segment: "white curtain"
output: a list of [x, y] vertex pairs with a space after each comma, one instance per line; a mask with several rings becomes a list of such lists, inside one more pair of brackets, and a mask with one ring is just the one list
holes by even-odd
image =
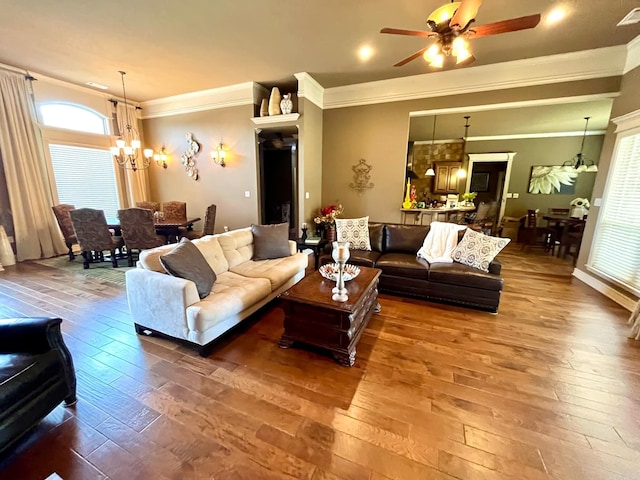
[[14, 230], [18, 261], [53, 256], [67, 251], [51, 209], [53, 203], [40, 134], [35, 125], [35, 109], [30, 92], [29, 80], [22, 74], [0, 71], [0, 151], [2, 151], [4, 168], [14, 225]]
[[[135, 171], [129, 170], [125, 170], [124, 178], [125, 182], [125, 196], [129, 207], [134, 207], [137, 202], [150, 200], [148, 173], [148, 169], [139, 169]], [[141, 125], [137, 117], [137, 110], [135, 106], [129, 105], [125, 105], [124, 102], [118, 102], [116, 106], [116, 117], [119, 131], [124, 131], [129, 119], [130, 125], [138, 131], [140, 135], [140, 139], [143, 140]], [[141, 150], [138, 162], [141, 164], [144, 159]]]

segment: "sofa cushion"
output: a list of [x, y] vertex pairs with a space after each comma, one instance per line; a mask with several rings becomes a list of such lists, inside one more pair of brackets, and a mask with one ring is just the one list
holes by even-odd
[[216, 275], [223, 273], [228, 270], [229, 266], [221, 247], [217, 236], [211, 235], [206, 235], [198, 239], [193, 240], [192, 243], [196, 246]]
[[488, 236], [481, 233], [476, 232], [471, 229], [467, 229], [462, 240], [457, 246], [452, 253], [452, 257], [454, 261], [488, 272], [490, 263], [505, 246], [510, 242], [510, 238], [501, 238]]
[[245, 228], [223, 233], [218, 235], [218, 240], [228, 263], [229, 269], [237, 265], [253, 258], [253, 235], [249, 226]]
[[389, 224], [388, 224], [385, 227], [385, 232], [384, 253], [391, 252], [396, 252], [409, 253], [414, 256], [422, 246], [425, 238], [429, 230], [429, 226]]
[[485, 272], [479, 269], [466, 265], [454, 262], [450, 264], [440, 263], [431, 264], [429, 270], [428, 279], [433, 282], [455, 285], [474, 287], [483, 289], [500, 291], [503, 287], [503, 280], [500, 276]]
[[59, 354], [54, 350], [42, 354], [22, 353], [4, 354], [0, 355], [0, 388], [2, 392], [2, 402], [9, 410], [9, 406], [19, 405], [30, 395], [44, 390], [60, 378], [60, 372], [63, 367]]
[[209, 265], [200, 250], [188, 239], [182, 238], [179, 244], [172, 250], [160, 256], [160, 261], [165, 269], [170, 275], [193, 281], [196, 285], [200, 299], [204, 298], [208, 296], [216, 279], [216, 274]]
[[203, 332], [232, 316], [236, 315], [271, 294], [271, 285], [269, 280], [265, 278], [250, 278], [228, 271], [219, 276], [209, 296], [197, 303], [188, 307], [186, 311], [188, 330]]
[[[369, 251], [361, 250], [350, 250], [350, 257], [347, 263], [361, 266], [374, 267], [376, 262], [382, 254], [378, 251], [373, 250]], [[330, 262], [333, 262], [332, 258]]]
[[365, 217], [350, 219], [335, 219], [336, 226], [337, 240], [343, 242], [349, 242], [351, 248], [361, 250], [371, 250], [369, 235], [368, 221], [369, 217], [365, 215]]
[[253, 235], [254, 249], [253, 260], [262, 260], [285, 257], [290, 255], [289, 243], [288, 242], [289, 228], [288, 223], [282, 223], [271, 225], [252, 225], [251, 230]]
[[383, 275], [399, 276], [426, 280], [428, 277], [429, 265], [427, 261], [418, 257], [414, 254], [396, 253], [385, 253], [376, 262], [375, 267], [381, 269]]
[[368, 226], [369, 230], [369, 234], [371, 249], [375, 251], [381, 252], [383, 251], [384, 233], [384, 228], [385, 224], [381, 223], [375, 223], [369, 222]]
[[290, 256], [273, 259], [258, 261], [252, 261], [244, 262], [230, 270], [234, 273], [253, 278], [265, 278], [269, 280], [271, 284], [271, 291], [275, 290], [291, 279], [299, 272], [307, 267], [309, 259], [308, 255], [300, 253]]

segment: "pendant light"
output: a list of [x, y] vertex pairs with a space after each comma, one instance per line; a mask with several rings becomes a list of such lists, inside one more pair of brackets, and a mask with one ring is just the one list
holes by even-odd
[[590, 172], [597, 172], [598, 168], [596, 164], [592, 161], [584, 157], [583, 153], [587, 130], [588, 124], [590, 117], [584, 117], [585, 122], [585, 126], [579, 154], [578, 152], [572, 161], [570, 160], [563, 163], [563, 167], [568, 170], [574, 170], [579, 173]]
[[[436, 118], [435, 114], [434, 116], [433, 122], [432, 143], [432, 147], [430, 156], [432, 156], [434, 147], [435, 139]], [[425, 173], [425, 176], [435, 176], [435, 172], [431, 164], [429, 164], [429, 166]]]

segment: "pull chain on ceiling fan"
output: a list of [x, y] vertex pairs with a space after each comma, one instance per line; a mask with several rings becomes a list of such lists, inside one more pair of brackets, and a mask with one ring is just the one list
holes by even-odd
[[381, 29], [381, 33], [429, 38], [435, 39], [434, 43], [428, 45], [406, 58], [395, 64], [396, 67], [402, 66], [421, 56], [433, 67], [443, 68], [447, 62], [447, 58], [455, 59], [454, 67], [469, 64], [475, 60], [469, 46], [469, 39], [533, 28], [538, 25], [541, 18], [540, 14], [526, 16], [473, 27], [470, 26], [475, 20], [478, 10], [482, 4], [482, 0], [463, 0], [458, 2], [453, 1], [438, 8], [431, 13], [427, 19], [427, 25], [430, 31], [422, 31], [387, 28]]

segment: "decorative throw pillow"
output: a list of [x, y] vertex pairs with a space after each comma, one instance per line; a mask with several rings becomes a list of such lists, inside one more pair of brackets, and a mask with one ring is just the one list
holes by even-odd
[[159, 257], [161, 263], [169, 275], [193, 281], [196, 285], [199, 296], [201, 299], [208, 296], [217, 278], [215, 273], [211, 268], [202, 254], [194, 244], [186, 238], [182, 238], [179, 244], [171, 251]]
[[285, 257], [291, 255], [288, 239], [289, 233], [289, 227], [286, 222], [281, 224], [267, 225], [252, 225], [251, 229], [253, 236], [254, 251], [253, 260], [261, 260]]
[[454, 261], [477, 268], [486, 272], [489, 271], [489, 264], [506, 245], [510, 242], [511, 238], [501, 238], [489, 236], [467, 229], [463, 238], [453, 251], [452, 256]]
[[337, 240], [349, 242], [351, 249], [371, 251], [368, 223], [369, 216], [359, 218], [351, 219], [335, 219], [336, 226]]

